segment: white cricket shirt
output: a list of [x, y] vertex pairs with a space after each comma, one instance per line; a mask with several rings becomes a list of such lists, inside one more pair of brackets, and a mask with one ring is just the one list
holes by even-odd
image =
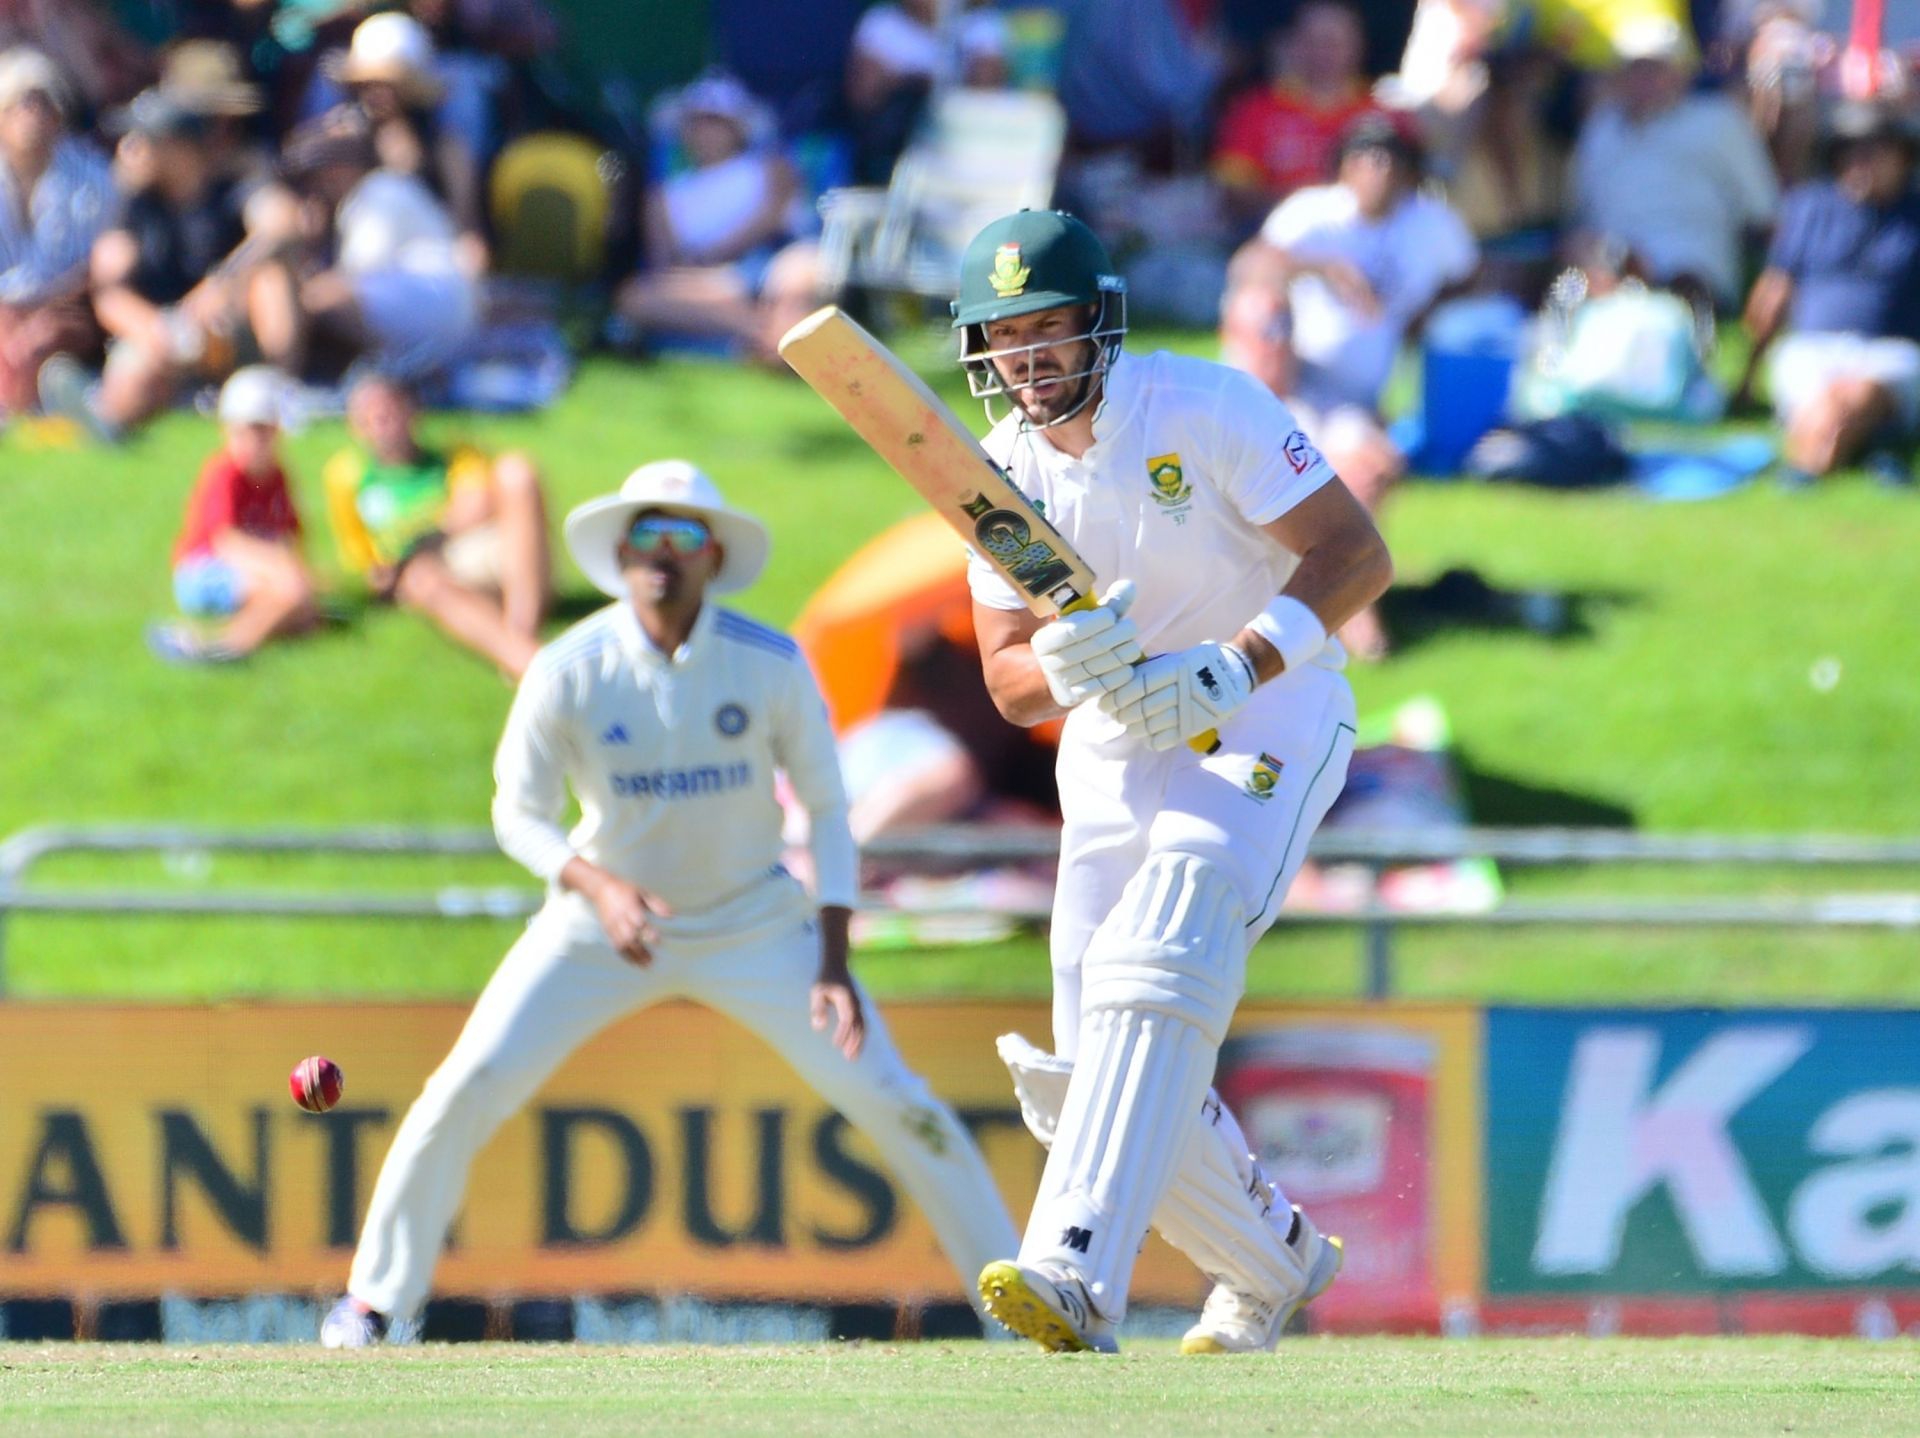
[[[808, 813], [821, 905], [853, 905], [857, 863], [831, 731], [820, 692], [795, 643], [785, 635], [710, 602], [703, 605], [685, 645], [668, 656], [648, 640], [631, 606], [620, 602], [597, 612], [540, 650], [519, 687], [496, 755], [493, 823], [502, 849], [550, 885], [575, 854], [655, 894], [674, 912], [661, 931], [704, 928], [703, 918], [731, 919], [729, 906], [761, 889], [780, 866], [782, 813], [774, 794], [774, 770], [783, 770]], [[560, 827], [570, 785], [581, 816], [569, 833]]]
[[[1209, 640], [1229, 641], [1279, 593], [1300, 559], [1259, 528], [1286, 513], [1337, 475], [1297, 425], [1288, 407], [1248, 375], [1217, 363], [1159, 352], [1141, 357], [1120, 354], [1108, 376], [1105, 398], [1094, 420], [1095, 443], [1080, 460], [1067, 455], [1010, 414], [982, 444], [1092, 568], [1102, 594], [1117, 580], [1133, 580], [1137, 594], [1130, 613], [1148, 653], [1167, 653]], [[968, 571], [972, 595], [983, 605], [1008, 610], [1025, 607], [1018, 593], [975, 552]], [[1332, 640], [1316, 662], [1336, 669], [1344, 664], [1344, 651]]]

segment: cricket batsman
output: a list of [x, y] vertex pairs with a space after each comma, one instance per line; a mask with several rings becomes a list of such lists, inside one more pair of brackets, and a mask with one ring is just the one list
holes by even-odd
[[[904, 1062], [848, 968], [848, 923], [856, 892], [856, 852], [824, 702], [794, 641], [709, 599], [750, 586], [766, 563], [770, 540], [760, 521], [726, 504], [708, 476], [682, 460], [662, 460], [637, 469], [616, 494], [585, 503], [566, 518], [565, 541], [586, 577], [615, 600], [539, 651], [519, 688], [496, 756], [493, 822], [502, 849], [548, 883], [548, 899], [485, 987], [459, 1038], [408, 1112], [383, 1163], [343, 1297], [321, 1327], [326, 1347], [368, 1347], [420, 1309], [475, 1154], [569, 1054], [607, 1024], [654, 1001], [682, 996], [709, 1005], [765, 1039], [815, 1090], [872, 1139], [966, 1280], [1018, 1242], [1004, 1205], [968, 1132]], [[808, 812], [817, 891], [812, 897], [780, 866], [782, 813], [774, 797], [774, 770], [783, 770]], [[571, 831], [560, 826], [570, 786], [581, 814]]]
[[978, 555], [969, 576], [986, 682], [1004, 716], [1029, 726], [1066, 714], [1057, 770], [1064, 825], [1051, 939], [1055, 1055], [1008, 1034], [1000, 1043], [1030, 1128], [1050, 1151], [1022, 1245], [982, 1271], [978, 1286], [996, 1318], [1051, 1350], [1113, 1350], [1139, 1248], [1150, 1224], [1195, 1261], [1215, 1284], [1183, 1352], [1271, 1350], [1290, 1315], [1333, 1282], [1343, 1255], [1259, 1168], [1236, 1121], [1209, 1089], [1219, 1048], [1244, 987], [1248, 951], [1276, 915], [1317, 825], [1342, 788], [1355, 735], [1354, 704], [1334, 630], [1387, 589], [1391, 559], [1373, 523], [1275, 396], [1235, 369], [1167, 353], [1126, 355], [1125, 287], [1095, 234], [1066, 213], [1021, 211], [987, 226], [966, 250], [952, 318], [973, 394], [1009, 405], [983, 446], [1110, 587], [1100, 607], [1042, 622]]

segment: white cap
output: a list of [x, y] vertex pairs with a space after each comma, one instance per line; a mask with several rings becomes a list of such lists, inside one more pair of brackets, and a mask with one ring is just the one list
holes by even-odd
[[1691, 67], [1697, 59], [1693, 42], [1685, 26], [1678, 19], [1663, 15], [1640, 15], [1622, 23], [1614, 35], [1613, 46], [1616, 58], [1622, 64], [1643, 60], [1653, 60]]
[[708, 586], [714, 592], [734, 592], [748, 587], [765, 567], [770, 547], [769, 533], [759, 520], [728, 505], [711, 479], [689, 461], [671, 459], [652, 462], [633, 471], [617, 493], [581, 504], [568, 514], [563, 528], [569, 550], [585, 576], [602, 592], [619, 599], [629, 594], [616, 551], [639, 511], [656, 508], [691, 515], [707, 523], [723, 551], [722, 563]]
[[269, 365], [252, 365], [236, 370], [223, 384], [218, 398], [217, 417], [223, 424], [269, 424], [288, 428], [289, 398], [287, 381], [280, 371]]
[[64, 116], [67, 109], [67, 90], [60, 69], [48, 55], [33, 46], [19, 45], [0, 51], [0, 107], [8, 107], [34, 93], [44, 94]]

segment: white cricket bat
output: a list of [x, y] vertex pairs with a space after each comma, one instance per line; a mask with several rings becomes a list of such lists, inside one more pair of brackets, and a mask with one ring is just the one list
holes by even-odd
[[[878, 340], [836, 306], [829, 305], [800, 321], [779, 341], [779, 352], [796, 372], [849, 423], [851, 427], [1020, 593], [1031, 612], [1043, 618], [1097, 607], [1096, 581], [1091, 569], [982, 448], [974, 436], [928, 386]], [[1210, 730], [1188, 742], [1199, 753], [1218, 749], [1218, 736]]]

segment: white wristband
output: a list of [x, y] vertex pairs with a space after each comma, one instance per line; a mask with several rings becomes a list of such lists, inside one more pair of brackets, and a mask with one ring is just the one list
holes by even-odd
[[1284, 671], [1292, 671], [1314, 659], [1326, 645], [1329, 636], [1325, 626], [1311, 608], [1300, 600], [1281, 594], [1244, 626], [1268, 642], [1282, 657]]

